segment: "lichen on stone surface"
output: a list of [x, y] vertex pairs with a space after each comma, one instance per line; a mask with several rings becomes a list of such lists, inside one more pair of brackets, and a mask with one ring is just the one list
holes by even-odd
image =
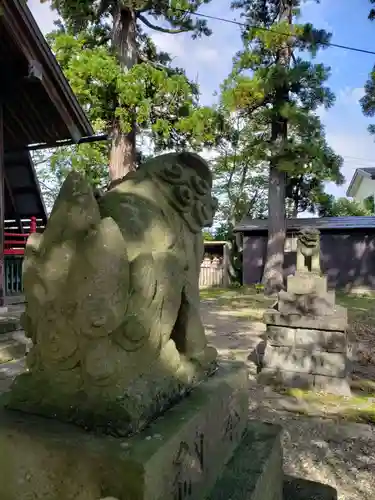
[[208, 164], [197, 155], [189, 153], [172, 153], [153, 158], [97, 200], [88, 182], [76, 172], [70, 173], [62, 186], [44, 233], [30, 237], [26, 248], [23, 273], [26, 308], [22, 321], [27, 335], [34, 343], [27, 357], [28, 373], [17, 378], [10, 392], [8, 407], [68, 420], [90, 428], [106, 427], [105, 431], [123, 434], [135, 431], [164, 410], [215, 369], [216, 350], [208, 346], [199, 308], [199, 274], [203, 251], [202, 227], [211, 224], [217, 201], [211, 195], [212, 179]]

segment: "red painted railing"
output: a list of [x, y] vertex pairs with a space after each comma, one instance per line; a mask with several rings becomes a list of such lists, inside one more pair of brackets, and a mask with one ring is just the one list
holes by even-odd
[[4, 255], [24, 255], [25, 248], [27, 240], [31, 233], [35, 233], [37, 229], [37, 224], [36, 217], [31, 217], [30, 224], [29, 233], [22, 233], [4, 232]]

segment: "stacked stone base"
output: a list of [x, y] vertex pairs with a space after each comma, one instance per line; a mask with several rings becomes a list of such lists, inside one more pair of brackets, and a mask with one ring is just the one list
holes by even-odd
[[[118, 500], [243, 500], [311, 500], [318, 498], [316, 489], [306, 489], [303, 481], [284, 477], [282, 465], [281, 427], [248, 420], [248, 371], [242, 364], [229, 363], [187, 397], [139, 434], [125, 439], [88, 433], [77, 427], [60, 423], [54, 420], [0, 408], [0, 468], [1, 500], [68, 500], [102, 500], [109, 497]], [[335, 500], [335, 495], [321, 498]]]
[[315, 390], [344, 395], [350, 395], [350, 387], [347, 379], [349, 372], [347, 329], [347, 312], [345, 308], [336, 305], [334, 292], [327, 292], [326, 278], [307, 273], [298, 273], [294, 276], [288, 277], [287, 292], [281, 292], [277, 303], [274, 308], [266, 311], [264, 318], [267, 327], [266, 334], [266, 346], [258, 381], [262, 383], [276, 383], [291, 387]]

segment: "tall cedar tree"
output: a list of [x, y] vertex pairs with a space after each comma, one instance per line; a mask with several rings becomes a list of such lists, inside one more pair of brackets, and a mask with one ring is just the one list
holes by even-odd
[[295, 23], [300, 13], [300, 0], [239, 0], [232, 3], [233, 9], [240, 9], [246, 26], [243, 30], [243, 50], [237, 54], [232, 73], [223, 86], [223, 100], [245, 118], [249, 117], [262, 123], [269, 130], [265, 139], [262, 135], [256, 142], [259, 161], [266, 160], [269, 164], [268, 218], [269, 222], [267, 253], [263, 279], [266, 293], [272, 293], [283, 287], [283, 269], [286, 219], [285, 200], [288, 180], [303, 175], [319, 173], [320, 178], [342, 182], [340, 168], [342, 161], [326, 144], [323, 128], [315, 111], [321, 105], [328, 107], [334, 103], [334, 95], [324, 84], [329, 75], [329, 68], [301, 58], [301, 53], [307, 52], [310, 59], [329, 41], [331, 35], [322, 30], [315, 30], [311, 24], [300, 25]]
[[[181, 70], [172, 71], [168, 54], [157, 54], [155, 46], [149, 37], [142, 30], [142, 26], [160, 32], [174, 34], [190, 32], [194, 38], [211, 34], [204, 20], [196, 20], [193, 15], [201, 5], [208, 3], [212, 0], [100, 0], [96, 2], [89, 0], [51, 0], [52, 9], [56, 9], [63, 22], [50, 39], [58, 59], [91, 119], [99, 126], [105, 126], [109, 131], [112, 139], [109, 158], [111, 180], [120, 179], [136, 167], [136, 136], [139, 128], [150, 129], [159, 142], [166, 146], [184, 145], [192, 136], [201, 140], [204, 134], [204, 125], [211, 115], [208, 109], [202, 109], [192, 117], [190, 109], [196, 105], [197, 87], [187, 81]], [[95, 95], [91, 97], [90, 93], [94, 87]]]

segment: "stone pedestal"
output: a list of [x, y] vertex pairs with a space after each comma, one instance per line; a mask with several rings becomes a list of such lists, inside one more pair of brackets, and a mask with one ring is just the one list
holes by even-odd
[[107, 496], [120, 500], [176, 500], [193, 499], [200, 500], [206, 498], [243, 437], [248, 417], [248, 371], [242, 364], [230, 363], [196, 389], [181, 402], [169, 410], [141, 433], [125, 439], [88, 433], [74, 426], [59, 423], [53, 420], [8, 410], [0, 410], [0, 479], [2, 500], [68, 500], [99, 500]]
[[[281, 426], [248, 420], [248, 373], [243, 364], [232, 362], [220, 368], [217, 374], [197, 388], [186, 398], [169, 410], [141, 433], [125, 439], [86, 432], [78, 427], [42, 417], [4, 409], [0, 400], [0, 468], [1, 500], [106, 500], [225, 500], [229, 498], [237, 500], [310, 500], [322, 497], [316, 495], [317, 488], [324, 488], [321, 484], [307, 489], [304, 481], [284, 477], [282, 463]], [[321, 498], [332, 500], [338, 498], [332, 494]]]
[[335, 304], [335, 292], [327, 290], [327, 282], [326, 278], [310, 272], [298, 272], [293, 276], [289, 276], [287, 280], [287, 290], [279, 293], [278, 300], [274, 307], [266, 311], [264, 315], [264, 320], [267, 326], [266, 339], [266, 346], [259, 381], [263, 383], [274, 382], [293, 387], [306, 388], [346, 395], [350, 395], [350, 389], [347, 379], [349, 367], [348, 355], [347, 326], [347, 310]]

